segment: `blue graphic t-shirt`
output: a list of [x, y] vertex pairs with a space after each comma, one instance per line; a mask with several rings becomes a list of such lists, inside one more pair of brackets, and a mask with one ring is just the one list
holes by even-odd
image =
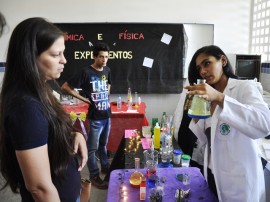
[[88, 112], [88, 118], [96, 120], [109, 118], [111, 115], [110, 103], [109, 96], [108, 85], [111, 84], [111, 75], [110, 68], [106, 66], [105, 68], [104, 66], [102, 71], [99, 71], [95, 69], [91, 66], [89, 66], [85, 68], [74, 77], [68, 81], [67, 81], [70, 86], [74, 88], [81, 88], [86, 97], [90, 100], [91, 104], [89, 107]]

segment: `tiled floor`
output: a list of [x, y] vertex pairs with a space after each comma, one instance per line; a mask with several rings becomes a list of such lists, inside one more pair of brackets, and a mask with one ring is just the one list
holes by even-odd
[[[106, 202], [107, 198], [107, 190], [104, 190], [98, 189], [93, 186], [91, 188], [91, 194], [90, 201], [93, 202]], [[89, 178], [89, 174], [87, 166], [85, 166], [82, 172], [81, 176], [87, 178]], [[100, 174], [102, 175], [100, 175], [102, 179], [106, 176], [104, 175]]]

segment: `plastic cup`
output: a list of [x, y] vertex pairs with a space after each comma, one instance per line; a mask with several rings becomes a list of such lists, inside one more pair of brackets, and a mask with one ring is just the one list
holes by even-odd
[[181, 166], [184, 167], [189, 167], [191, 157], [189, 155], [185, 154], [184, 153], [181, 157]]

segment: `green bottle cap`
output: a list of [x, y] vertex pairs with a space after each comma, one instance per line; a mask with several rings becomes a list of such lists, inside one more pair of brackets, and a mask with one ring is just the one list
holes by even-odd
[[191, 159], [190, 155], [184, 154], [180, 157], [185, 160], [190, 160]]

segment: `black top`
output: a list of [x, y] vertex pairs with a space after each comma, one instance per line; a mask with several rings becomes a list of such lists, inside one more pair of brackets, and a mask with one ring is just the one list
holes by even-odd
[[[16, 173], [18, 176], [21, 187], [20, 188], [20, 193], [23, 201], [29, 202], [34, 201], [30, 192], [27, 191], [21, 172], [20, 168], [16, 159], [15, 150], [26, 150], [36, 148], [44, 145], [48, 143], [50, 127], [49, 126], [48, 121], [44, 114], [42, 105], [39, 101], [29, 96], [23, 96], [25, 97], [18, 98], [12, 105], [9, 112], [5, 118], [5, 126], [8, 136], [8, 143], [9, 141], [13, 152], [11, 161], [13, 161], [15, 165]], [[52, 176], [52, 180], [58, 191], [61, 201], [66, 202], [74, 202], [78, 197], [80, 193], [80, 174], [78, 171], [78, 165], [76, 159], [73, 157], [71, 157], [67, 170], [66, 170], [64, 179], [60, 183], [59, 179]]]
[[109, 98], [108, 84], [111, 84], [111, 72], [109, 67], [103, 67], [103, 71], [99, 71], [95, 69], [91, 66], [87, 66], [89, 67], [86, 67], [80, 72], [71, 79], [67, 81], [69, 85], [73, 88], [81, 88], [86, 97], [90, 100], [91, 103], [88, 110], [88, 118], [91, 119], [97, 120], [109, 118], [111, 115], [110, 101]]
[[197, 138], [193, 132], [189, 129], [189, 125], [192, 118], [191, 119], [188, 115], [188, 110], [183, 110], [183, 114], [181, 122], [179, 129], [178, 136], [178, 143], [180, 147], [184, 153], [189, 155], [192, 156], [193, 150], [197, 145], [196, 144]]

